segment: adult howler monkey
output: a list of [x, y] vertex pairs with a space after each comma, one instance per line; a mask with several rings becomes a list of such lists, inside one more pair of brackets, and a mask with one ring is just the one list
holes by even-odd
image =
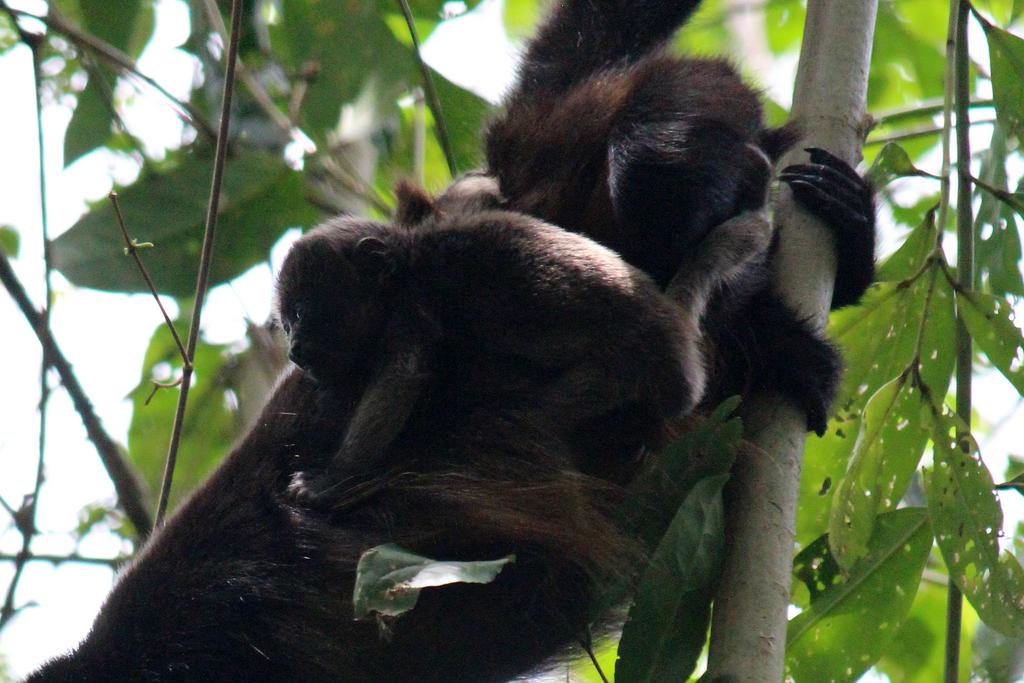
[[[795, 130], [764, 128], [759, 99], [725, 60], [677, 58], [666, 53], [665, 42], [697, 7], [700, 0], [568, 0], [557, 4], [531, 43], [503, 113], [490, 126], [486, 136], [486, 171], [497, 178], [506, 206], [587, 235], [608, 246], [665, 286], [700, 241], [724, 220], [762, 205], [770, 164], [799, 137]], [[842, 365], [835, 348], [783, 304], [772, 288], [768, 261], [751, 264], [716, 293], [704, 321], [710, 342], [707, 403], [713, 406], [727, 396], [760, 388], [782, 393], [806, 412], [810, 429], [823, 432]], [[827, 222], [833, 233], [839, 255], [833, 307], [856, 302], [874, 276], [874, 213], [872, 188], [845, 163], [823, 150], [811, 150], [810, 163], [786, 168], [779, 178], [790, 185], [798, 201]]]
[[[639, 552], [617, 523], [619, 488], [590, 472], [604, 467], [622, 479], [636, 468], [639, 445], [662, 437], [667, 420], [688, 410], [699, 398], [703, 376], [697, 348], [698, 317], [662, 295], [651, 279], [596, 243], [519, 213], [479, 209], [473, 178], [461, 181], [434, 204], [427, 196], [405, 190], [396, 225], [336, 218], [297, 241], [280, 273], [278, 306], [299, 368], [286, 375], [250, 433], [211, 478], [149, 542], [118, 580], [88, 637], [75, 652], [45, 665], [29, 681], [501, 681], [528, 670], [585, 632], [603, 583], [630, 576]], [[390, 625], [390, 638], [382, 639], [376, 624], [352, 621], [355, 563], [362, 552], [385, 541], [445, 559], [489, 559], [515, 553], [517, 559], [488, 586], [459, 585], [425, 593], [416, 608]], [[705, 266], [682, 288], [695, 306], [737, 266], [768, 247], [763, 223], [738, 220], [721, 225], [696, 251]], [[608, 429], [603, 463], [579, 447], [579, 429]]]
[[[635, 552], [616, 524], [616, 488], [606, 482], [626, 479], [637, 463], [628, 457], [588, 461], [599, 445], [616, 454], [628, 454], [642, 430], [628, 408], [595, 419], [586, 414], [567, 436], [542, 418], [536, 431], [526, 419], [455, 425], [466, 440], [461, 461], [416, 451], [404, 432], [431, 434], [429, 420], [443, 420], [439, 395], [450, 384], [414, 377], [411, 395], [426, 398], [381, 431], [390, 450], [349, 449], [353, 423], [374, 434], [376, 414], [365, 405], [388, 363], [363, 365], [307, 347], [302, 334], [294, 356], [324, 382], [293, 368], [284, 376], [254, 427], [213, 475], [153, 537], [120, 577], [85, 642], [31, 676], [30, 681], [248, 681], [451, 682], [499, 681], [523, 674], [576, 638], [593, 615], [600, 584], [610, 575], [630, 573]], [[756, 97], [726, 64], [712, 60], [679, 60], [662, 54], [660, 47], [695, 8], [698, 0], [567, 0], [556, 7], [531, 44], [508, 106], [487, 132], [487, 170], [499, 187], [478, 175], [463, 178], [435, 203], [409, 193], [401, 203], [395, 224], [413, 226], [451, 216], [503, 208], [594, 237], [652, 276], [692, 322], [700, 315], [709, 337], [709, 401], [754, 383], [779, 388], [806, 409], [813, 428], [823, 424], [838, 365], [834, 351], [778, 302], [767, 281], [766, 224], [760, 213], [771, 159], [792, 141], [788, 132], [764, 130]], [[351, 603], [356, 559], [363, 550], [388, 541], [429, 556], [479, 560], [515, 552], [517, 560], [487, 585], [458, 585], [424, 592], [416, 608], [390, 624], [390, 639], [381, 639], [377, 624], [353, 621]], [[833, 227], [841, 254], [836, 304], [856, 299], [871, 274], [871, 195], [857, 175], [822, 151], [814, 151], [810, 164], [788, 169], [782, 177], [807, 204], [811, 198]], [[440, 327], [428, 315], [415, 330], [429, 367], [465, 380], [500, 367], [496, 353], [478, 369], [435, 364], [452, 349], [436, 344]], [[373, 240], [361, 244], [370, 271], [397, 275]], [[384, 358], [403, 357], [408, 340], [401, 326], [385, 335]], [[316, 313], [291, 307], [284, 295], [280, 305], [293, 334]], [[346, 479], [349, 454], [363, 451], [374, 465]], [[380, 312], [355, 310], [349, 319], [375, 326]], [[511, 332], [494, 319], [495, 329], [475, 335], [492, 341]], [[683, 364], [682, 377], [694, 392], [700, 383]], [[509, 390], [495, 414], [514, 410]], [[343, 296], [341, 304], [360, 304], [359, 297]], [[333, 374], [334, 363], [357, 371]], [[532, 394], [520, 397], [528, 413]]]

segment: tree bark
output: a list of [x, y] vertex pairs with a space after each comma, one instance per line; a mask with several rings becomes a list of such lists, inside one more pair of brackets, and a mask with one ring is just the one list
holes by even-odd
[[[801, 461], [806, 430], [806, 416], [777, 396], [761, 395], [748, 398], [744, 411], [747, 438], [764, 452], [737, 460], [731, 484], [727, 554], [714, 608], [707, 679], [776, 683], [783, 680], [787, 622]], [[807, 159], [803, 147], [822, 147], [852, 163], [858, 161], [866, 129], [865, 98], [877, 0], [809, 0], [791, 117], [800, 124], [805, 136], [800, 145], [783, 160], [783, 166]], [[827, 229], [795, 205], [789, 190], [782, 191], [774, 213], [780, 227], [780, 246], [775, 263], [776, 288], [792, 308], [823, 330], [826, 322], [834, 284], [836, 257]]]

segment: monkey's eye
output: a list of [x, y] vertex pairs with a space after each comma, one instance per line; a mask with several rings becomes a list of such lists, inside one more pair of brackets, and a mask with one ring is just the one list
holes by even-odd
[[303, 304], [297, 302], [294, 306], [291, 318], [296, 322], [300, 322], [302, 319], [305, 312], [305, 308]]
[[291, 325], [288, 320], [282, 319], [281, 322], [281, 326], [286, 335], [290, 335], [291, 331]]

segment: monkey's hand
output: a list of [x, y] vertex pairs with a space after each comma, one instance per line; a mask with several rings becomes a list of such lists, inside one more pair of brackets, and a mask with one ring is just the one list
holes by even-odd
[[808, 148], [811, 163], [788, 166], [779, 176], [779, 180], [788, 184], [800, 205], [825, 222], [831, 230], [835, 240], [837, 253], [837, 270], [832, 309], [856, 303], [874, 279], [875, 218], [872, 186], [844, 161], [820, 148]]
[[287, 491], [301, 504], [317, 507], [335, 509], [350, 501], [354, 493], [386, 468], [388, 453], [412, 414], [431, 377], [427, 367], [438, 332], [435, 327], [401, 325], [390, 330], [383, 363], [380, 368], [371, 378], [356, 406], [341, 444], [320, 473], [299, 472], [294, 475]]

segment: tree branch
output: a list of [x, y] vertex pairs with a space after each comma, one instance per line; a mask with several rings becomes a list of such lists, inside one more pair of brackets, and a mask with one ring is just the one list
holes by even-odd
[[14, 555], [0, 554], [0, 562], [16, 562], [20, 560], [24, 562], [46, 562], [54, 565], [72, 562], [77, 563], [103, 565], [116, 569], [129, 559], [128, 557], [114, 558], [108, 558], [84, 556], [75, 553], [68, 555], [36, 554], [29, 554], [24, 556], [20, 554]]
[[[777, 396], [755, 395], [746, 402], [744, 418], [748, 438], [765, 452], [736, 462], [733, 474], [727, 553], [714, 609], [709, 658], [709, 679], [724, 678], [745, 682], [779, 683], [783, 674], [796, 512], [806, 419], [803, 413]], [[877, 0], [809, 0], [802, 48], [795, 87], [792, 116], [804, 132], [803, 146], [823, 147], [852, 163], [858, 160], [867, 124], [865, 96]], [[836, 256], [826, 227], [796, 206], [788, 190], [783, 192], [774, 212], [781, 228], [779, 251], [774, 262], [776, 287], [790, 307], [820, 328], [824, 328], [834, 285]], [[803, 152], [792, 152], [782, 163], [803, 162]]]
[[201, 315], [208, 287], [208, 277], [212, 260], [221, 190], [227, 154], [231, 104], [234, 89], [239, 41], [241, 32], [241, 0], [232, 0], [231, 30], [227, 53], [223, 95], [215, 154], [215, 158], [206, 216], [206, 221], [193, 307], [179, 394], [165, 465], [156, 515], [157, 527], [161, 524], [166, 513], [183, 426], [201, 321]]
[[152, 87], [169, 101], [187, 123], [195, 128], [208, 139], [213, 139], [215, 134], [210, 124], [206, 122], [202, 114], [189, 103], [178, 99], [152, 78], [141, 72], [133, 59], [116, 48], [82, 30], [70, 22], [57, 11], [53, 3], [48, 3], [48, 15], [43, 16], [15, 9], [10, 10], [13, 14], [33, 19], [42, 23], [52, 30], [64, 36], [78, 47], [87, 49], [109, 63], [138, 78]]
[[413, 44], [415, 60], [422, 74], [428, 104], [432, 112], [439, 143], [445, 156], [450, 175], [454, 178], [458, 172], [452, 149], [451, 143], [441, 105], [430, 69], [421, 58], [420, 43], [413, 16], [407, 0], [398, 0], [401, 9]]
[[[953, 48], [953, 96], [956, 114], [957, 166], [958, 185], [957, 196], [957, 278], [961, 287], [971, 289], [974, 284], [974, 224], [971, 200], [972, 192], [972, 179], [970, 169], [969, 111], [970, 95], [970, 60], [968, 52], [968, 33], [967, 26], [970, 4], [965, 0], [950, 0], [950, 27], [956, 29], [950, 31], [949, 38], [953, 44], [947, 44], [947, 51]], [[969, 433], [971, 425], [973, 353], [971, 336], [958, 309], [956, 331], [956, 412]], [[955, 683], [959, 680], [959, 659], [963, 596], [956, 582], [950, 581], [948, 587], [944, 682]], [[950, 77], [947, 73], [947, 90]]]
[[134, 526], [140, 539], [144, 539], [152, 530], [152, 520], [149, 513], [144, 490], [131, 466], [125, 459], [116, 443], [104, 429], [90, 401], [81, 386], [70, 364], [42, 323], [42, 314], [36, 310], [13, 270], [5, 254], [0, 251], [0, 281], [16, 303], [38, 338], [50, 365], [55, 368], [85, 426], [88, 437], [93, 443], [101, 460], [111, 479], [123, 510]]

